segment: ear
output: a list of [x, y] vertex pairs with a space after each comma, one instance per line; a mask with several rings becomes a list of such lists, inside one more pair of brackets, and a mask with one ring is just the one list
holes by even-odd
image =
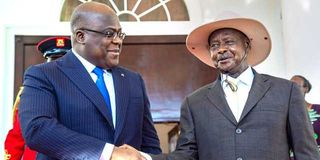
[[246, 52], [248, 52], [251, 48], [251, 47], [249, 39], [248, 42], [246, 39], [245, 44]]
[[75, 40], [79, 43], [81, 44], [85, 43], [86, 37], [86, 33], [85, 35], [84, 31], [81, 30], [77, 30], [75, 33]]

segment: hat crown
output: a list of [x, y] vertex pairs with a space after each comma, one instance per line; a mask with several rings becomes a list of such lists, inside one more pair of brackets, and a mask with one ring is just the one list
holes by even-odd
[[213, 62], [210, 56], [208, 40], [210, 34], [214, 31], [220, 29], [226, 28], [230, 28], [238, 30], [245, 34], [249, 39], [251, 44], [251, 48], [248, 52], [247, 61], [249, 65], [254, 66], [260, 63], [265, 60], [270, 53], [271, 49], [271, 39], [267, 30], [263, 24], [256, 20], [248, 18], [241, 17], [236, 14], [232, 12], [225, 12], [218, 16], [216, 20], [198, 27], [191, 32], [187, 37], [186, 41], [186, 45], [189, 51], [200, 60], [211, 67], [215, 67]]
[[43, 54], [44, 57], [49, 57], [59, 55], [64, 55], [67, 51], [71, 49], [71, 42], [70, 38], [66, 37], [51, 37], [46, 39], [45, 39], [38, 43], [37, 48], [38, 51]]
[[237, 13], [232, 11], [226, 11], [222, 12], [216, 16], [215, 21], [227, 20], [228, 19], [242, 18], [244, 17], [239, 16], [241, 15]]

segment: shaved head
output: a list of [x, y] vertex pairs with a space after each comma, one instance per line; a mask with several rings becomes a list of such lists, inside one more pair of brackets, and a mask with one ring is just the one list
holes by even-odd
[[100, 3], [96, 2], [86, 2], [76, 7], [73, 12], [71, 18], [70, 22], [71, 24], [71, 30], [73, 34], [75, 30], [79, 28], [85, 27], [89, 27], [90, 28], [95, 23], [92, 21], [95, 21], [97, 16], [106, 16], [111, 19], [118, 19], [118, 18], [115, 12], [110, 7], [105, 4]]
[[74, 51], [91, 63], [102, 68], [111, 68], [118, 65], [119, 61], [119, 56], [121, 51], [123, 39], [119, 37], [122, 33], [122, 30], [119, 19], [115, 12], [110, 7], [105, 4], [97, 2], [88, 2], [80, 5], [75, 8], [71, 17], [71, 28], [72, 34], [71, 39], [72, 43], [72, 47]]

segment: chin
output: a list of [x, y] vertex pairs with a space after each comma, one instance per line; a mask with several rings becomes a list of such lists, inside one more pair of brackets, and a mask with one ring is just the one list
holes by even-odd
[[223, 65], [219, 65], [217, 68], [222, 71], [226, 71], [230, 70], [230, 66]]
[[238, 67], [240, 65], [233, 63], [227, 63], [229, 64], [225, 64], [221, 66], [220, 67], [226, 70], [230, 71]]
[[110, 63], [112, 64], [108, 64], [108, 65], [110, 68], [118, 66], [119, 63]]
[[227, 74], [231, 72], [233, 68], [231, 67], [219, 67], [220, 72]]

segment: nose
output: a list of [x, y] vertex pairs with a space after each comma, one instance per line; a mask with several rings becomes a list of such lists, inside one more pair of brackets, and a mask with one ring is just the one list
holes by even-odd
[[116, 35], [112, 40], [113, 43], [118, 43], [119, 44], [123, 42], [123, 38], [122, 40], [119, 36]]
[[218, 50], [218, 54], [223, 54], [227, 52], [227, 49], [225, 47], [221, 46], [220, 46]]

